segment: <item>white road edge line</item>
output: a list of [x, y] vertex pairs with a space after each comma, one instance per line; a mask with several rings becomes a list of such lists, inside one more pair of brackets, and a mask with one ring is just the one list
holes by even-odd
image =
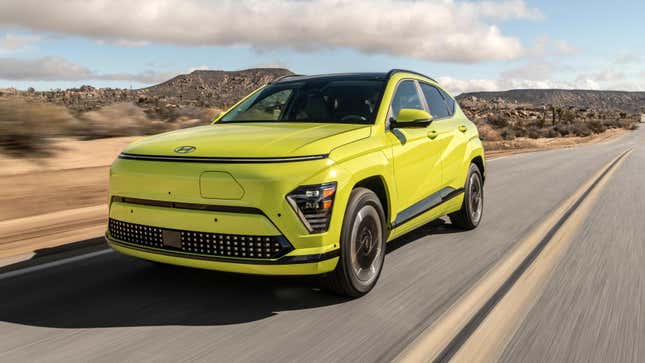
[[83, 260], [103, 255], [108, 253], [112, 253], [114, 251], [111, 249], [105, 249], [77, 256], [75, 256], [34, 266], [29, 267], [22, 269], [7, 272], [0, 275], [0, 280], [6, 279], [19, 276], [33, 272], [44, 270], [50, 268], [59, 266]]

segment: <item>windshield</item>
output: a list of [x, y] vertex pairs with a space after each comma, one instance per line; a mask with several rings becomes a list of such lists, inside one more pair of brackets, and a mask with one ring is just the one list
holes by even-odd
[[373, 124], [385, 84], [384, 80], [359, 80], [313, 79], [304, 81], [281, 83], [270, 85], [260, 90], [222, 117], [218, 122], [305, 122]]

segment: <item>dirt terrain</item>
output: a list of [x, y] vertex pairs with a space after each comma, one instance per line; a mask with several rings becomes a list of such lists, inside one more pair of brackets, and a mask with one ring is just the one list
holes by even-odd
[[90, 141], [58, 140], [55, 145], [63, 150], [53, 158], [28, 160], [7, 157], [0, 155], [0, 221], [64, 210], [106, 204], [106, 196], [109, 166], [122, 148], [138, 137], [124, 137], [94, 140]]

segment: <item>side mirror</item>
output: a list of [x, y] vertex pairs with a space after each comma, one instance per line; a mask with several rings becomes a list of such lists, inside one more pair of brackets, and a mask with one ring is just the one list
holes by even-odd
[[433, 116], [427, 112], [423, 110], [413, 109], [408, 109], [404, 108], [399, 111], [395, 119], [391, 120], [391, 128], [418, 127], [425, 127], [429, 125], [433, 120]]

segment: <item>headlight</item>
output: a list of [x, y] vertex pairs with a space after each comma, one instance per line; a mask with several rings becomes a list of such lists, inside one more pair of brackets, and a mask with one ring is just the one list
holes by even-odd
[[297, 188], [285, 197], [302, 222], [310, 233], [320, 233], [328, 230], [336, 188], [336, 182], [324, 183], [326, 184], [303, 186]]

